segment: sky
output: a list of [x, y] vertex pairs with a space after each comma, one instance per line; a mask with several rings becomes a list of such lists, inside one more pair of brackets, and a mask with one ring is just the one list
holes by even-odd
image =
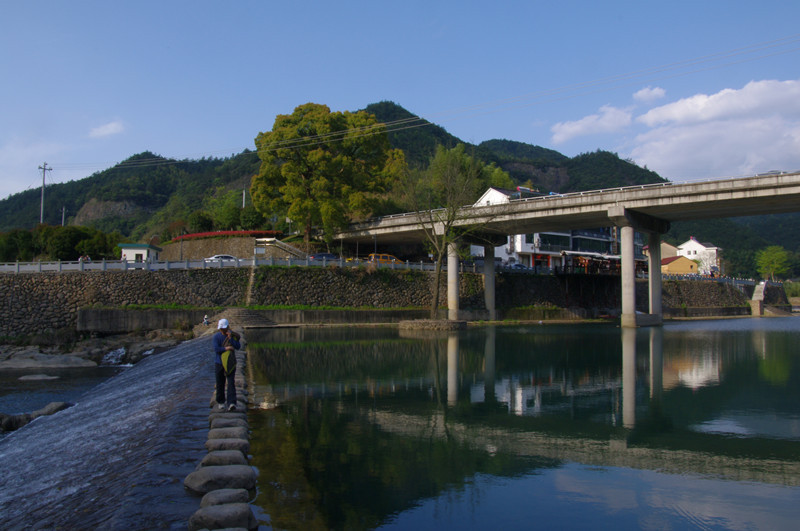
[[740, 177], [773, 170], [800, 171], [800, 2], [764, 0], [622, 1], [384, 1], [295, 2], [178, 0], [96, 1], [0, 0], [0, 198], [42, 185], [42, 165], [47, 162], [47, 184], [84, 178], [144, 151], [176, 159], [227, 157], [253, 146], [257, 133], [271, 130], [275, 117], [308, 102], [325, 104], [335, 111], [356, 111], [379, 101], [392, 101], [469, 143], [502, 138], [554, 149], [570, 157], [599, 149], [614, 152], [675, 182]]

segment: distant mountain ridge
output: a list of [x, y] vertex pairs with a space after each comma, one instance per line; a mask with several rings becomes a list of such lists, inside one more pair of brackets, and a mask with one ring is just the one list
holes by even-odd
[[[248, 188], [251, 177], [258, 172], [260, 161], [255, 152], [247, 150], [227, 158], [212, 158], [197, 160], [174, 160], [148, 152], [134, 155], [121, 163], [80, 180], [48, 186], [45, 195], [45, 223], [60, 226], [64, 208], [67, 223], [91, 226], [107, 232], [116, 231], [135, 241], [144, 240], [199, 210], [218, 189], [237, 190]], [[554, 150], [511, 140], [499, 139], [488, 140], [476, 145], [463, 142], [438, 125], [429, 122], [392, 102], [384, 101], [368, 105], [365, 109], [387, 125], [387, 133], [392, 146], [403, 150], [410, 167], [426, 168], [438, 144], [450, 148], [462, 142], [472, 154], [487, 163], [493, 163], [508, 172], [517, 184], [536, 188], [543, 192], [567, 192], [665, 182], [658, 174], [610, 152], [599, 150], [570, 158]], [[800, 246], [800, 234], [792, 229], [800, 226], [800, 214], [742, 220], [678, 225], [665, 237], [681, 243], [686, 232], [719, 245], [721, 240], [733, 244], [728, 248], [735, 252], [738, 241], [747, 241], [748, 245], [777, 244], [795, 252]], [[0, 201], [0, 231], [5, 232], [15, 228], [32, 229], [39, 221], [39, 189], [17, 193]], [[748, 229], [748, 224], [757, 227], [760, 235]]]

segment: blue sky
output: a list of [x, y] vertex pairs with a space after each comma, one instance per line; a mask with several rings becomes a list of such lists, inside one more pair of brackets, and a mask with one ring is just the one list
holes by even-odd
[[480, 2], [464, 1], [349, 2], [185, 1], [4, 1], [0, 7], [0, 197], [41, 186], [40, 164], [49, 163], [48, 183], [80, 179], [145, 150], [173, 158], [225, 157], [251, 147], [258, 132], [270, 130], [276, 116], [307, 102], [327, 104], [332, 110], [358, 110], [371, 103], [389, 99], [471, 143], [500, 137], [554, 149], [570, 156], [599, 149], [613, 151], [675, 182], [741, 176], [772, 170], [799, 170], [800, 162], [800, 1], [561, 1]]

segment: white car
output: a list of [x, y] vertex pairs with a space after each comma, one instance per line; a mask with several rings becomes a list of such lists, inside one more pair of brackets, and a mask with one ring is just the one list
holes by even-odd
[[207, 262], [237, 260], [237, 258], [231, 255], [221, 254], [217, 255], [216, 255], [203, 259]]

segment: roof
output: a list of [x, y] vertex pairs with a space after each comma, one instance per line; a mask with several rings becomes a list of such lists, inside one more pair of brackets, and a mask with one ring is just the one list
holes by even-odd
[[668, 257], [664, 258], [660, 261], [662, 266], [667, 265], [675, 261], [684, 258], [682, 259], [690, 260], [684, 256], [675, 256], [673, 257]]

